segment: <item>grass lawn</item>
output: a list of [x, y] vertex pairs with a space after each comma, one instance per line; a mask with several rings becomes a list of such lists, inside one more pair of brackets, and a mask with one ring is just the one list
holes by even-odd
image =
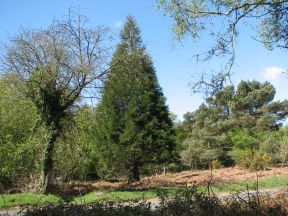
[[52, 195], [35, 194], [31, 193], [19, 193], [17, 194], [10, 194], [0, 195], [0, 209], [10, 208], [15, 207], [19, 207], [29, 205], [39, 205], [52, 204], [50, 203], [56, 204], [64, 201], [60, 198], [56, 196]]
[[[75, 197], [72, 203], [81, 204], [90, 203], [100, 201], [128, 201], [154, 198], [158, 196], [159, 193], [166, 193], [169, 195], [177, 194], [175, 193], [185, 190], [185, 187], [175, 187], [173, 188], [163, 188], [151, 189], [127, 191], [121, 191], [120, 189], [108, 190], [102, 190], [94, 191], [82, 196]], [[60, 198], [53, 195], [47, 195], [27, 193], [22, 193], [18, 194], [14, 194], [0, 195], [0, 209], [19, 207], [27, 205], [41, 205], [51, 203], [56, 204], [64, 201]], [[246, 181], [236, 182], [221, 184], [217, 184], [212, 187], [215, 193], [231, 192], [246, 191], [248, 186], [249, 190], [255, 190], [256, 182], [252, 180], [248, 180]], [[258, 184], [259, 189], [265, 189], [283, 187], [288, 186], [288, 176], [273, 176], [271, 177], [266, 177], [259, 179]], [[197, 188], [201, 191], [205, 191], [205, 186], [200, 186]]]
[[104, 190], [94, 191], [82, 196], [77, 197], [72, 201], [78, 204], [87, 203], [91, 203], [97, 201], [123, 201], [140, 200], [144, 200], [157, 197], [159, 193], [165, 193], [170, 194], [172, 195], [184, 190], [184, 186], [183, 188], [178, 187], [180, 188], [162, 188], [152, 189], [138, 190], [132, 191], [110, 190]]
[[[236, 182], [221, 184], [217, 184], [213, 186], [213, 190], [215, 193], [228, 192], [246, 191], [248, 186], [249, 191], [250, 190], [255, 190], [256, 188], [257, 182], [254, 180], [245, 180], [247, 181]], [[272, 176], [268, 177], [265, 177], [258, 180], [258, 188], [261, 189], [269, 189], [288, 186], [288, 176]], [[201, 188], [200, 186], [200, 190], [203, 190], [202, 186]]]

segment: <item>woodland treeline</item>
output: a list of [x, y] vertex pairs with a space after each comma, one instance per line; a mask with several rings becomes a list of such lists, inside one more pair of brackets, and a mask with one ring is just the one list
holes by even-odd
[[[0, 84], [0, 182], [2, 189], [15, 185], [45, 192], [50, 183], [60, 178], [64, 180], [90, 180], [124, 178], [131, 182], [140, 180], [141, 176], [167, 171], [175, 172], [186, 169], [203, 169], [237, 165], [244, 168], [259, 170], [275, 165], [280, 166], [286, 165], [288, 158], [288, 128], [283, 125], [288, 115], [288, 101], [273, 101], [276, 91], [274, 86], [268, 82], [261, 83], [257, 81], [241, 81], [236, 87], [228, 85], [207, 95], [204, 102], [196, 111], [185, 114], [183, 121], [177, 121], [168, 108], [162, 90], [159, 85], [153, 63], [141, 39], [140, 30], [134, 18], [129, 16], [120, 34], [120, 42], [113, 51], [113, 57], [109, 59], [109, 30], [99, 27], [92, 29], [84, 27], [84, 17], [71, 15], [68, 20], [54, 22], [46, 30], [23, 30], [4, 47]], [[97, 101], [93, 106], [89, 100]]]

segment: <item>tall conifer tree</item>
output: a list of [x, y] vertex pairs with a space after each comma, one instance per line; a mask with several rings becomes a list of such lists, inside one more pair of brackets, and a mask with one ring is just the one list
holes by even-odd
[[125, 25], [120, 34], [121, 41], [117, 48], [111, 63], [111, 69], [104, 87], [102, 99], [97, 109], [96, 143], [99, 150], [99, 158], [102, 169], [111, 173], [126, 174], [130, 182], [141, 180], [139, 171], [142, 165], [152, 163], [163, 164], [169, 161], [173, 157], [174, 141], [174, 133], [172, 121], [169, 117], [169, 113], [168, 108], [165, 104], [165, 99], [158, 83], [154, 68], [151, 59], [147, 54], [140, 35], [140, 31], [133, 17], [129, 16]]

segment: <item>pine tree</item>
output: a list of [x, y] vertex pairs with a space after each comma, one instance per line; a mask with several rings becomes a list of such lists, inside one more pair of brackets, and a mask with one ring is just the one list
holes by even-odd
[[187, 113], [184, 117], [184, 121], [182, 124], [182, 135], [184, 132], [184, 137], [182, 143], [182, 150], [180, 154], [183, 162], [187, 165], [194, 166], [198, 164], [205, 167], [212, 160], [216, 159], [221, 161], [223, 165], [232, 165], [231, 156], [238, 154], [240, 149], [242, 154], [244, 150], [249, 149], [254, 150], [259, 148], [263, 138], [263, 134], [272, 132], [280, 129], [288, 114], [288, 101], [273, 101], [276, 92], [274, 86], [268, 82], [261, 83], [254, 80], [252, 81], [241, 81], [236, 89], [232, 86], [228, 86], [207, 98], [206, 103], [201, 105], [197, 110], [192, 113]]
[[168, 108], [165, 104], [165, 99], [158, 83], [151, 59], [147, 54], [144, 46], [141, 41], [140, 32], [133, 17], [129, 16], [125, 25], [120, 35], [121, 41], [117, 48], [111, 63], [111, 69], [104, 87], [102, 98], [97, 109], [96, 141], [99, 154], [99, 158], [103, 173], [101, 175], [109, 173], [114, 176], [118, 176], [124, 173], [128, 176], [128, 180], [131, 182], [140, 180], [140, 170], [141, 166], [151, 163], [163, 164], [171, 159], [174, 146], [174, 133], [172, 121], [169, 117], [169, 113]]

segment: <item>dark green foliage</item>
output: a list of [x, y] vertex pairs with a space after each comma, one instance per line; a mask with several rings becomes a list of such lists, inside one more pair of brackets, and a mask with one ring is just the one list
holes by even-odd
[[119, 176], [126, 174], [131, 182], [139, 180], [139, 168], [145, 164], [150, 163], [155, 163], [162, 164], [167, 163], [173, 159], [172, 152], [174, 148], [173, 138], [174, 134], [173, 127], [161, 88], [160, 89], [152, 62], [141, 42], [140, 31], [133, 17], [129, 16], [125, 25], [121, 33], [121, 42], [118, 46], [111, 63], [111, 68], [103, 92], [103, 97], [97, 109], [96, 114], [97, 124], [95, 130], [96, 145], [99, 150], [99, 159], [102, 166], [102, 175], [113, 176]]

